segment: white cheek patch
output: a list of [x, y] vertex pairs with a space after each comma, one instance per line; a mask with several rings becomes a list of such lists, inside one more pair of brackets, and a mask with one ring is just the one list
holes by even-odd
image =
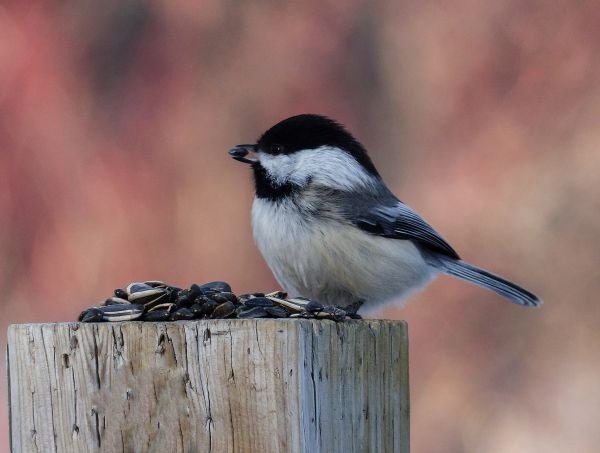
[[302, 186], [310, 181], [330, 187], [343, 190], [350, 190], [366, 186], [373, 186], [376, 182], [376, 178], [369, 173], [350, 155], [337, 147], [324, 146], [314, 149], [301, 150], [289, 155], [272, 155], [262, 152], [258, 153], [259, 161], [273, 180], [280, 185], [289, 182]]
[[260, 163], [265, 169], [270, 178], [275, 182], [279, 184], [283, 184], [289, 181], [291, 176], [295, 171], [297, 165], [296, 160], [293, 156], [283, 155], [272, 155], [259, 151], [258, 156]]

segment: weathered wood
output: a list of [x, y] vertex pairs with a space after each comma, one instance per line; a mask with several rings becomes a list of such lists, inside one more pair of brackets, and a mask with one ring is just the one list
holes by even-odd
[[78, 323], [11, 325], [8, 332], [8, 356], [11, 430], [11, 445], [14, 452], [310, 452], [409, 452], [409, 413], [407, 335], [406, 324], [401, 321], [357, 321], [343, 322], [300, 320], [212, 320], [168, 323], [145, 323], [139, 322], [88, 324]]

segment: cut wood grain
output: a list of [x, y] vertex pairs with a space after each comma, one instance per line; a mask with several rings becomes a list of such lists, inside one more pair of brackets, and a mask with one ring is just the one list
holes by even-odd
[[221, 320], [156, 323], [133, 322], [88, 324], [75, 323], [11, 325], [8, 332], [8, 352], [11, 448], [15, 452], [315, 452], [409, 452], [408, 342], [406, 324], [401, 321], [352, 321], [337, 323], [331, 321], [258, 319], [254, 320]]

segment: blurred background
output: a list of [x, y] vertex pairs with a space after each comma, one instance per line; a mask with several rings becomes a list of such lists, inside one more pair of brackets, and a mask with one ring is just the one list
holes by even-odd
[[[600, 12], [597, 1], [366, 1], [166, 1], [108, 0], [12, 1], [0, 3], [0, 278], [2, 343], [10, 323], [76, 320], [79, 312], [132, 280], [159, 279], [181, 285], [218, 279], [231, 282], [236, 292], [277, 289], [277, 284], [252, 242], [249, 212], [254, 189], [248, 169], [227, 157], [229, 146], [255, 140], [263, 130], [287, 116], [305, 112], [323, 113], [344, 122], [366, 146], [387, 183], [401, 199], [419, 211], [467, 259], [516, 281], [546, 299], [542, 309], [530, 310], [506, 302], [497, 295], [443, 276], [401, 308], [390, 307], [376, 316], [408, 320], [411, 344], [412, 451], [419, 452], [595, 452], [600, 441], [599, 330], [600, 258]], [[5, 372], [1, 370], [0, 451], [9, 448]]]

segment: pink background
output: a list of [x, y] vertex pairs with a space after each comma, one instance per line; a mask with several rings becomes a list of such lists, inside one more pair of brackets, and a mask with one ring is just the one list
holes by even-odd
[[[237, 292], [277, 289], [277, 285], [253, 243], [250, 231], [251, 178], [248, 170], [226, 156], [229, 146], [254, 140], [265, 128], [294, 113], [325, 113], [343, 122], [364, 142], [387, 183], [400, 198], [419, 211], [467, 259], [511, 278], [541, 295], [547, 303], [539, 310], [523, 309], [479, 288], [443, 277], [410, 301], [406, 309], [390, 308], [377, 315], [408, 320], [411, 340], [412, 443], [414, 452], [579, 452], [595, 450], [600, 440], [599, 340], [600, 246], [600, 9], [595, 1], [352, 1], [258, 2], [109, 0], [101, 1], [12, 1], [0, 4], [0, 278], [2, 343], [10, 323], [75, 320], [79, 312], [131, 280], [160, 279], [180, 285], [219, 279], [231, 282]], [[8, 446], [6, 381], [1, 371], [0, 451]]]

